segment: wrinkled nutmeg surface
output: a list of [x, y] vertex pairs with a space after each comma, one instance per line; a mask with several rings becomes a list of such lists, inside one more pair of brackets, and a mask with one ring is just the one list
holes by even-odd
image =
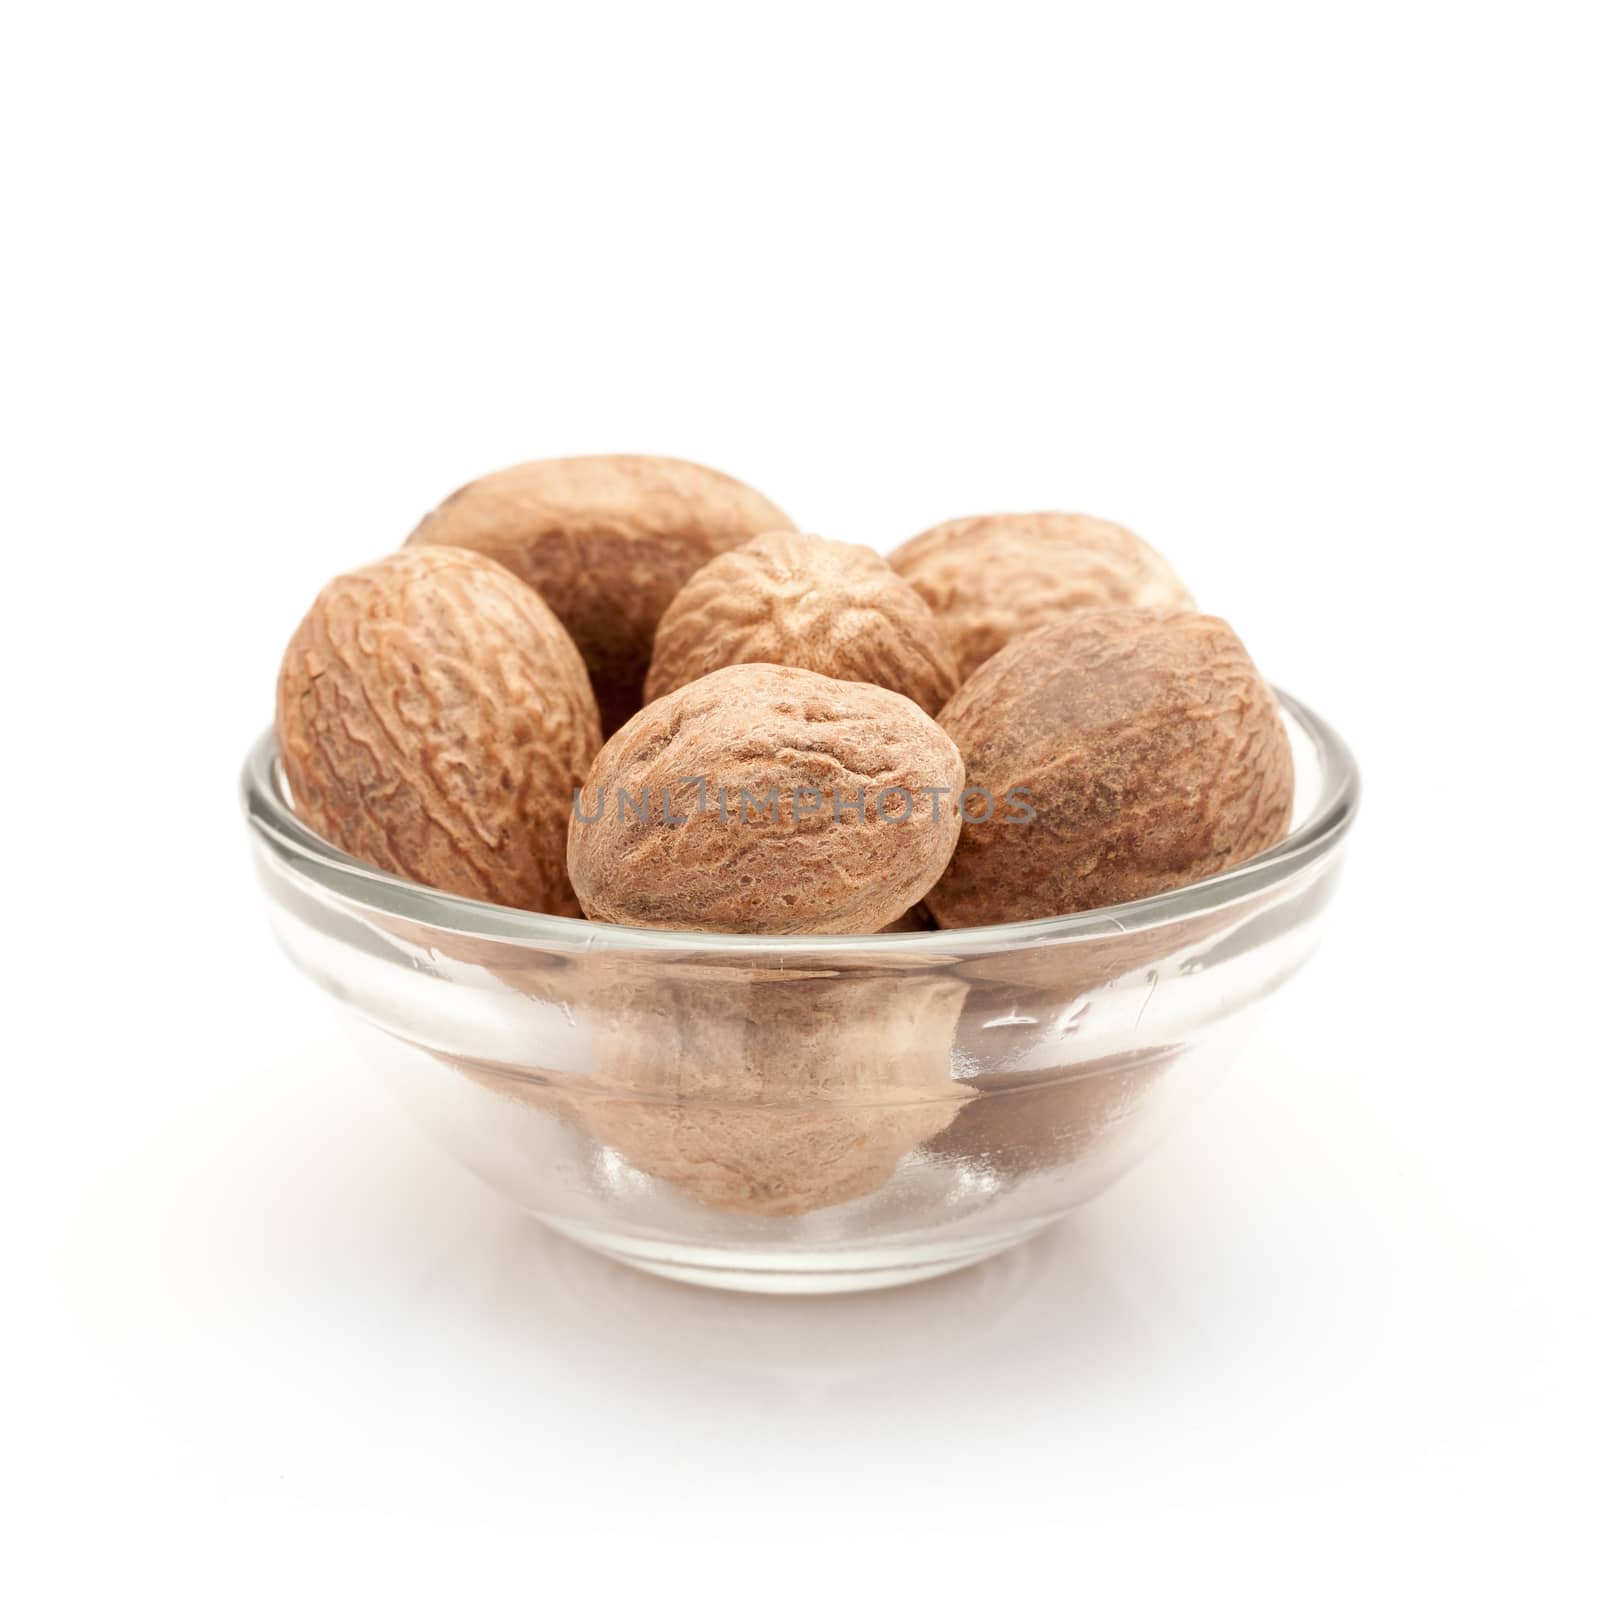
[[984, 665], [959, 691], [939, 720], [964, 755], [968, 783], [998, 793], [1025, 787], [1033, 820], [1001, 826], [965, 824], [951, 865], [927, 900], [942, 927], [982, 925], [1069, 913], [1143, 898], [1214, 874], [1254, 856], [1286, 835], [1292, 807], [1293, 760], [1274, 697], [1228, 624], [1208, 615], [1108, 609], [1077, 612], [1014, 642]]
[[658, 627], [645, 695], [651, 701], [715, 670], [738, 663], [768, 663], [798, 667], [837, 679], [874, 683], [904, 695], [935, 716], [957, 688], [956, 669], [928, 603], [877, 554], [867, 547], [790, 532], [771, 532], [713, 559], [691, 576], [668, 607]]
[[597, 710], [584, 666], [571, 639], [539, 596], [495, 563], [470, 551], [440, 547], [408, 549], [331, 581], [320, 594], [285, 650], [277, 691], [276, 733], [279, 755], [297, 811], [308, 826], [342, 849], [380, 868], [456, 894], [535, 911], [575, 916], [578, 908], [565, 872], [565, 841], [572, 794], [600, 745]]
[[946, 522], [910, 540], [889, 556], [890, 565], [918, 590], [939, 619], [962, 680], [1014, 638], [1077, 609], [1096, 605], [1190, 611], [1195, 603], [1177, 575], [1161, 555], [1126, 528], [1106, 520], [1079, 514], [1049, 512], [971, 517]]
[[532, 461], [481, 478], [456, 491], [420, 523], [408, 543], [465, 546], [493, 558], [539, 591], [568, 630], [588, 667], [607, 735], [640, 706], [657, 624], [682, 583], [705, 562], [761, 532], [794, 527], [789, 518], [758, 492], [732, 477], [693, 463], [661, 457], [616, 455]]
[[836, 681], [796, 668], [751, 664], [726, 667], [649, 704], [603, 747], [572, 813], [567, 864], [583, 910], [594, 919], [649, 928], [752, 933], [871, 933], [892, 922], [921, 898], [946, 866], [960, 825], [954, 802], [962, 787], [962, 762], [948, 735], [910, 700], [874, 685]]

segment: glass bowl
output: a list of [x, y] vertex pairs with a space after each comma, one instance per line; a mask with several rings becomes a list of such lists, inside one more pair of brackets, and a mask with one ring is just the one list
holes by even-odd
[[1282, 843], [1238, 868], [1166, 894], [1093, 912], [1004, 926], [866, 936], [775, 937], [662, 933], [517, 911], [442, 893], [364, 865], [313, 834], [293, 814], [268, 732], [249, 753], [241, 779], [255, 862], [274, 931], [293, 963], [336, 1000], [352, 1041], [469, 1168], [549, 1227], [624, 1263], [668, 1277], [733, 1289], [811, 1293], [892, 1285], [951, 1271], [1021, 1242], [1104, 1189], [1148, 1150], [1234, 1054], [1263, 1001], [1310, 957], [1335, 886], [1359, 787], [1352, 756], [1330, 726], [1287, 695], [1279, 695], [1296, 762], [1296, 826]]

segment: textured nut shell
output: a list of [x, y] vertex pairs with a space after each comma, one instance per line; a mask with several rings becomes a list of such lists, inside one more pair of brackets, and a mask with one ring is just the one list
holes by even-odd
[[1110, 521], [1079, 514], [1047, 512], [963, 518], [944, 523], [905, 543], [888, 558], [892, 567], [917, 589], [938, 617], [961, 679], [969, 677], [982, 663], [1017, 636], [1089, 605], [1193, 610], [1193, 599], [1166, 560], [1129, 530]]
[[651, 701], [723, 666], [754, 662], [796, 666], [833, 678], [877, 684], [906, 696], [935, 716], [958, 686], [955, 669], [932, 612], [919, 594], [870, 548], [786, 531], [761, 535], [708, 563], [690, 578], [667, 609], [658, 628], [645, 694]]
[[595, 998], [597, 1074], [567, 1097], [570, 1110], [590, 1131], [638, 1170], [715, 1209], [768, 1217], [797, 1216], [855, 1199], [883, 1186], [905, 1155], [946, 1128], [971, 1093], [951, 1078], [951, 1045], [966, 986], [954, 978], [912, 974], [806, 981], [756, 974], [715, 982], [629, 983]]
[[[724, 668], [648, 705], [605, 745], [591, 770], [570, 827], [567, 866], [584, 910], [591, 918], [649, 928], [752, 933], [871, 933], [893, 921], [924, 895], [948, 862], [959, 826], [950, 795], [930, 798], [925, 789], [961, 790], [963, 769], [955, 747], [935, 722], [905, 698], [873, 685], [835, 681], [800, 669], [754, 664]], [[796, 817], [796, 798], [808, 786], [822, 792], [818, 810]], [[622, 812], [620, 791], [649, 801], [648, 820]], [[766, 813], [740, 804], [743, 793], [761, 801], [774, 790], [779, 798]], [[662, 821], [667, 799], [682, 825]], [[856, 795], [864, 796], [865, 819], [852, 814]]]
[[706, 562], [761, 532], [793, 528], [790, 519], [755, 490], [731, 477], [693, 463], [649, 456], [592, 456], [530, 462], [480, 478], [452, 494], [411, 533], [409, 543], [464, 546], [488, 555], [538, 589], [571, 634], [589, 670], [607, 735], [638, 709], [658, 622], [685, 579]]
[[927, 899], [941, 927], [968, 926], [1051, 916], [1139, 899], [1217, 873], [1266, 849], [1287, 832], [1292, 805], [1293, 761], [1274, 697], [1228, 624], [1209, 616], [1129, 610], [1082, 611], [1017, 641], [986, 663], [960, 691], [939, 719], [963, 753], [969, 783], [998, 795], [1025, 786], [1036, 817], [1026, 823], [965, 824], [951, 866]]
[[538, 595], [482, 555], [442, 547], [407, 550], [334, 580], [320, 594], [286, 649], [278, 684], [276, 729], [279, 754], [297, 810], [307, 824], [340, 848], [376, 866], [456, 894], [536, 911], [575, 915], [578, 907], [564, 871], [565, 837], [573, 792], [599, 748], [598, 716], [588, 679], [574, 644]]

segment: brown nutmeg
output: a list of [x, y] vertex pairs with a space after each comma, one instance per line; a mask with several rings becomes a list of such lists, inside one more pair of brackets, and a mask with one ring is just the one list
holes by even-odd
[[710, 561], [691, 577], [668, 606], [658, 628], [644, 695], [651, 701], [721, 667], [741, 663], [768, 663], [798, 667], [837, 679], [874, 683], [904, 695], [935, 716], [958, 686], [953, 663], [928, 604], [877, 553], [866, 547], [793, 532], [766, 533]]
[[799, 1216], [861, 1197], [885, 1185], [903, 1158], [947, 1127], [971, 1093], [952, 1078], [951, 1046], [966, 987], [959, 980], [919, 971], [859, 974], [730, 970], [724, 974], [671, 972], [654, 981], [627, 981], [603, 991], [588, 1015], [595, 1032], [595, 1073], [572, 1087], [566, 1102], [580, 1123], [636, 1169], [717, 1210], [767, 1217]]
[[583, 664], [572, 641], [540, 596], [489, 559], [466, 550], [439, 547], [406, 550], [335, 579], [322, 590], [285, 651], [277, 691], [276, 734], [280, 759], [299, 816], [331, 843], [373, 865], [456, 894], [530, 910], [575, 916], [579, 910], [565, 872], [565, 840], [572, 795], [600, 745], [597, 709]]
[[726, 667], [649, 704], [604, 746], [574, 807], [568, 846], [568, 869], [585, 913], [595, 919], [649, 928], [774, 934], [875, 932], [916, 904], [945, 867], [960, 824], [953, 804], [962, 787], [961, 761], [947, 734], [910, 700], [874, 685], [838, 681], [796, 668], [753, 664]]
[[1018, 640], [987, 662], [959, 691], [939, 720], [963, 754], [968, 784], [994, 796], [994, 813], [987, 822], [964, 821], [955, 856], [927, 900], [941, 927], [970, 926], [1058, 915], [1139, 899], [1221, 872], [1278, 842], [1288, 829], [1292, 804], [1293, 762], [1274, 696], [1227, 623], [1197, 614], [1105, 609], [1078, 612]]
[[705, 562], [764, 531], [793, 528], [791, 520], [757, 491], [727, 475], [693, 463], [654, 456], [608, 455], [533, 461], [485, 476], [454, 492], [411, 533], [409, 544], [443, 544], [471, 548], [498, 561], [540, 592], [570, 633], [589, 669], [606, 735], [621, 725], [640, 705], [657, 625], [682, 583]]
[[963, 680], [1014, 638], [1082, 607], [1107, 606], [1190, 610], [1195, 602], [1165, 559], [1128, 529], [1107, 520], [1079, 514], [1046, 512], [969, 517], [946, 522], [908, 541], [889, 556], [890, 565], [920, 593], [938, 618]]

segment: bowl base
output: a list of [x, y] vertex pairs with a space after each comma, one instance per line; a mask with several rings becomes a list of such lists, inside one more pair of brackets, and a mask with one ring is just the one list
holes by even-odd
[[1002, 1234], [942, 1243], [782, 1252], [703, 1248], [618, 1235], [542, 1217], [538, 1219], [558, 1234], [626, 1266], [663, 1278], [724, 1290], [772, 1294], [826, 1294], [890, 1288], [958, 1271], [1023, 1243], [1050, 1224], [1034, 1223]]

